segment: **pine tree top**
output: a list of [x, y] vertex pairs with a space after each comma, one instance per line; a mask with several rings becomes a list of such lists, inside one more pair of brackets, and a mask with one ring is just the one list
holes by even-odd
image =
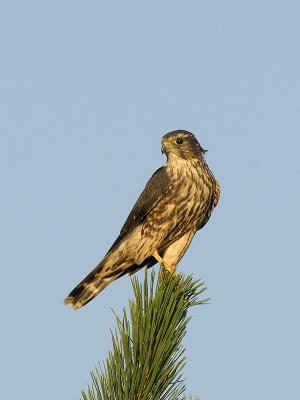
[[82, 400], [170, 400], [184, 399], [185, 386], [182, 371], [185, 364], [185, 349], [182, 343], [190, 317], [187, 312], [191, 306], [207, 303], [207, 299], [199, 301], [199, 296], [205, 291], [204, 282], [180, 275], [174, 274], [160, 274], [156, 281], [154, 270], [149, 278], [149, 274], [146, 270], [143, 284], [136, 277], [132, 278], [134, 300], [129, 302], [129, 315], [124, 308], [122, 318], [116, 316], [117, 326], [114, 332], [112, 330], [112, 347], [104, 364], [91, 373], [92, 384], [88, 386], [87, 393], [82, 391]]

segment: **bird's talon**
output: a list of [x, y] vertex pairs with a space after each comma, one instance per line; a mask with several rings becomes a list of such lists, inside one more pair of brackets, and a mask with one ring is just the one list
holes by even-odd
[[153, 254], [153, 256], [161, 265], [163, 269], [169, 273], [174, 272], [176, 269], [176, 265], [170, 265], [164, 261], [162, 257], [159, 256], [157, 249]]
[[164, 262], [163, 261], [162, 266], [168, 273], [175, 272], [176, 266], [167, 264], [167, 263]]

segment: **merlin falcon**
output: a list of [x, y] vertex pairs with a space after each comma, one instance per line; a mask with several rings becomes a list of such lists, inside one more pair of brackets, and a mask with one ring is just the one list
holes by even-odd
[[131, 275], [144, 267], [149, 268], [159, 262], [166, 271], [173, 271], [187, 250], [196, 232], [206, 224], [218, 202], [220, 194], [220, 187], [209, 168], [204, 158], [205, 151], [192, 133], [184, 130], [178, 130], [165, 134], [162, 139], [162, 153], [166, 154], [167, 162], [153, 174], [139, 197], [122, 228], [119, 235], [105, 256], [91, 272], [77, 285], [65, 299], [65, 304], [71, 304], [73, 309], [78, 309], [89, 302], [107, 286], [115, 280], [127, 274]]

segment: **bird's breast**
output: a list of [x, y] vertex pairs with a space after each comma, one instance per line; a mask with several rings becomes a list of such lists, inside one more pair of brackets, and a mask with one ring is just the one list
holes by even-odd
[[199, 165], [192, 166], [190, 165], [183, 166], [181, 165], [177, 168], [173, 168], [168, 171], [171, 183], [168, 190], [152, 213], [151, 218], [147, 219], [147, 225], [146, 229], [149, 233], [154, 230], [170, 240], [179, 237], [185, 232], [198, 226], [206, 215], [212, 201], [213, 176]]

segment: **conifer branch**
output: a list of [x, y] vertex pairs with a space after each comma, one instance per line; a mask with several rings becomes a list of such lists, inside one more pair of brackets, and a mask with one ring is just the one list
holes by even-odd
[[182, 343], [190, 317], [187, 312], [191, 306], [207, 303], [208, 299], [202, 300], [197, 299], [206, 289], [203, 282], [199, 280], [193, 280], [191, 276], [185, 276], [173, 274], [160, 274], [156, 282], [154, 270], [151, 274], [149, 283], [149, 273], [146, 269], [144, 282], [140, 283], [136, 277], [132, 278], [134, 301], [129, 301], [129, 316], [124, 308], [122, 318], [116, 316], [117, 326], [115, 331], [111, 332], [112, 338], [112, 348], [109, 352], [106, 362], [91, 373], [92, 383], [88, 387], [87, 392], [82, 391], [82, 400], [173, 400], [184, 399], [185, 385], [182, 370], [185, 364], [185, 349]]

